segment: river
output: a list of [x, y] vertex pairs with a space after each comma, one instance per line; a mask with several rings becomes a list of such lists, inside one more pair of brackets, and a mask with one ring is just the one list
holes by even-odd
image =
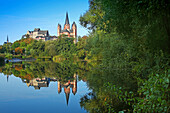
[[128, 73], [128, 70], [99, 70], [93, 68], [85, 62], [71, 62], [67, 61], [62, 63], [47, 62], [41, 61], [43, 62], [28, 62], [8, 63], [0, 67], [0, 113], [35, 113], [39, 112], [44, 113], [70, 113], [103, 112], [107, 112], [111, 108], [117, 111], [124, 109], [131, 109], [131, 106], [127, 105], [125, 102], [121, 102], [116, 96], [114, 89], [109, 89], [108, 83], [110, 84], [112, 83], [127, 90], [136, 90], [136, 81], [133, 80]]

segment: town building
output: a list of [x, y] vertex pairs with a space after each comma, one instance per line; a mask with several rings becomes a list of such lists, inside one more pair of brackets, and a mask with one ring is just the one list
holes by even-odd
[[74, 43], [77, 43], [77, 27], [75, 22], [73, 22], [72, 26], [71, 24], [71, 28], [70, 30], [70, 25], [68, 15], [68, 13], [66, 13], [66, 17], [64, 26], [63, 31], [61, 26], [62, 25], [58, 24], [57, 31], [58, 36], [66, 35], [67, 37], [71, 37], [75, 38]]
[[37, 40], [41, 40], [39, 39], [46, 41], [44, 40], [48, 40], [50, 35], [49, 34], [48, 30], [40, 30], [40, 28], [35, 28], [34, 31], [27, 31], [26, 35], [25, 36], [25, 37], [29, 36], [29, 37]]

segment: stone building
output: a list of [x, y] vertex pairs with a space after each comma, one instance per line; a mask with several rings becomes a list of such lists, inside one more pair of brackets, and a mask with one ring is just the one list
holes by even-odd
[[48, 40], [49, 35], [50, 37], [48, 30], [40, 30], [40, 28], [35, 28], [34, 31], [27, 31], [26, 35], [29, 35], [29, 37], [34, 39], [39, 40], [41, 39], [45, 41], [47, 38]]
[[73, 22], [72, 26], [71, 24], [71, 28], [70, 30], [70, 25], [68, 15], [68, 13], [66, 13], [66, 18], [63, 30], [62, 29], [60, 24], [58, 24], [57, 31], [58, 36], [65, 35], [68, 37], [72, 37], [75, 38], [74, 43], [77, 43], [77, 27], [75, 22]]

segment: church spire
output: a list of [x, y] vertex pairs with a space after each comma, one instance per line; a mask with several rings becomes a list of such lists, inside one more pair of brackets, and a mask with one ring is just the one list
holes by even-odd
[[7, 36], [7, 44], [9, 42], [8, 35]]
[[65, 24], [69, 24], [68, 12], [66, 12], [66, 17]]

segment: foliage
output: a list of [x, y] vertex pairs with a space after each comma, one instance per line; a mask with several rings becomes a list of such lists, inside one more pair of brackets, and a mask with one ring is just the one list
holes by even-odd
[[22, 47], [26, 47], [26, 43], [25, 42], [21, 42], [20, 46]]
[[15, 52], [16, 47], [18, 50], [19, 48], [24, 50], [23, 51], [22, 53], [26, 52], [24, 51], [27, 46], [28, 45], [34, 41], [34, 39], [30, 38], [23, 38], [25, 39], [18, 40], [13, 43], [14, 44], [10, 43], [10, 42], [1, 46], [0, 47], [0, 53], [10, 53], [15, 55], [16, 54], [21, 54], [21, 50], [19, 53]]
[[13, 43], [12, 48], [14, 49], [20, 46], [20, 43], [16, 41], [16, 42]]
[[5, 58], [10, 59], [12, 59], [12, 54], [8, 53], [7, 53], [5, 57]]
[[137, 103], [135, 103], [134, 108], [134, 112], [138, 111], [145, 112], [165, 112], [169, 111], [169, 90], [169, 80], [170, 76], [169, 72], [165, 72], [164, 74], [158, 74], [154, 75], [152, 74], [150, 75], [148, 80], [145, 80], [142, 86], [141, 86], [139, 90], [139, 94], [142, 94], [142, 96], [141, 98], [137, 98]]
[[4, 74], [8, 72], [9, 72], [15, 76], [19, 77], [23, 79], [32, 80], [33, 78], [37, 78], [48, 77], [56, 78], [62, 82], [68, 82], [66, 81], [74, 79], [74, 75], [77, 71], [77, 70], [81, 71], [82, 70], [78, 69], [77, 65], [72, 62], [68, 61], [65, 61], [59, 64], [60, 63], [55, 63], [50, 61], [42, 62], [38, 61], [40, 62], [32, 62], [22, 63], [24, 62], [18, 63], [13, 63], [15, 64], [9, 63], [4, 66], [0, 68]]
[[3, 46], [0, 46], [0, 53], [4, 53], [4, 51], [5, 51]]
[[[114, 90], [117, 92], [121, 91], [120, 96], [117, 97], [119, 102], [123, 102], [127, 104], [130, 102], [131, 107], [127, 108], [123, 108], [117, 109], [113, 103], [109, 101], [107, 102], [109, 109], [105, 111], [102, 112], [110, 112], [109, 108], [113, 112], [120, 112], [138, 111], [143, 108], [145, 112], [164, 112], [168, 111], [168, 107], [169, 103], [167, 102], [168, 98], [167, 94], [160, 96], [161, 88], [165, 88], [164, 92], [169, 91], [165, 87], [167, 83], [163, 82], [165, 79], [155, 77], [155, 75], [163, 76], [166, 75], [166, 80], [169, 79], [165, 73], [168, 70], [170, 61], [169, 59], [170, 39], [170, 34], [169, 22], [170, 18], [169, 7], [169, 2], [166, 0], [152, 0], [148, 1], [144, 0], [134, 0], [130, 1], [124, 0], [116, 1], [118, 0], [89, 0], [89, 10], [80, 17], [80, 23], [85, 27], [92, 30], [87, 39], [85, 44], [81, 39], [77, 46], [86, 50], [86, 58], [95, 68], [113, 70], [124, 70], [127, 75], [123, 73], [119, 73], [123, 79], [131, 74], [132, 79], [137, 82], [138, 86], [133, 93], [136, 97], [132, 97], [136, 100], [129, 101], [133, 98], [128, 95], [133, 89], [129, 90], [125, 89], [128, 87], [119, 85], [116, 81], [111, 81], [107, 80], [102, 82], [116, 84], [115, 89], [120, 87], [127, 90], [124, 91], [120, 90]], [[93, 80], [87, 77], [89, 83], [89, 87], [94, 90], [93, 91], [97, 100], [87, 98], [87, 102], [83, 103], [82, 107], [83, 107], [90, 112], [95, 112], [102, 111], [104, 106], [97, 107], [93, 106], [94, 100], [102, 104], [103, 102], [101, 96], [97, 87], [91, 81]], [[152, 84], [159, 80], [163, 81], [159, 83], [163, 86], [157, 85], [153, 86]], [[157, 89], [158, 92], [149, 93], [151, 87], [153, 89]], [[141, 97], [139, 92], [143, 93], [145, 92], [149, 92], [148, 94]], [[147, 82], [147, 85], [140, 82], [138, 80]], [[116, 96], [114, 92], [108, 97]], [[94, 61], [100, 62], [98, 65], [94, 65], [95, 63]], [[114, 89], [114, 86], [111, 86], [109, 90]], [[159, 106], [160, 106], [160, 109], [154, 109]], [[96, 84], [100, 85], [100, 82]], [[123, 100], [119, 100], [120, 97]], [[108, 108], [106, 105], [104, 108]], [[94, 75], [92, 73], [91, 77]], [[136, 99], [138, 98], [142, 101]], [[90, 107], [90, 105], [94, 107]]]
[[15, 48], [15, 53], [20, 54], [24, 53], [23, 52], [23, 49], [19, 47]]
[[5, 63], [4, 59], [5, 60], [4, 58], [0, 56], [0, 66], [3, 66]]
[[56, 55], [57, 53], [56, 52], [56, 48], [54, 44], [51, 44], [49, 45], [45, 48], [49, 55], [52, 56]]

